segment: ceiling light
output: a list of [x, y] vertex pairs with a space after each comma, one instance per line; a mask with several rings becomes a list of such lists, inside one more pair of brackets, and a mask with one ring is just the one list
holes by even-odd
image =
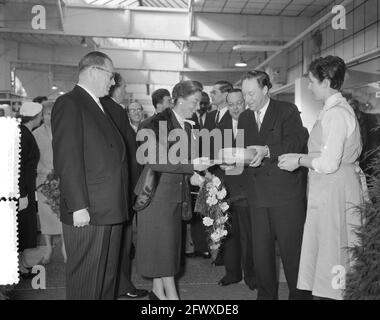
[[64, 91], [60, 91], [59, 94], [62, 95], [66, 93]]
[[52, 85], [51, 89], [53, 90], [57, 90], [59, 88], [55, 85]]
[[240, 61], [237, 61], [235, 64], [236, 67], [247, 67], [247, 64], [244, 60], [241, 54], [240, 55]]

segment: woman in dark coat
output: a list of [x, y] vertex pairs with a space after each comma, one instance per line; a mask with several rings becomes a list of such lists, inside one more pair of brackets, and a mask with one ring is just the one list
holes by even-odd
[[[159, 161], [147, 164], [150, 168], [159, 173], [160, 177], [155, 193], [149, 206], [138, 212], [137, 241], [137, 272], [144, 277], [153, 278], [153, 288], [149, 299], [175, 300], [179, 299], [176, 289], [174, 276], [178, 273], [180, 268], [182, 215], [181, 210], [185, 194], [189, 189], [185, 175], [191, 175], [196, 170], [205, 170], [208, 166], [189, 164], [189, 154], [180, 154], [181, 162], [177, 164], [172, 164], [168, 150], [173, 144], [169, 142], [169, 148], [165, 144], [167, 140], [167, 135], [174, 129], [187, 130], [187, 139], [190, 139], [189, 126], [187, 119], [191, 117], [201, 100], [201, 90], [191, 81], [182, 81], [175, 86], [172, 93], [174, 108], [169, 108], [154, 116], [151, 121], [144, 129], [152, 129], [143, 131], [148, 135], [148, 143], [153, 140], [157, 144], [148, 150], [151, 152], [158, 152], [159, 146], [169, 154], [167, 162], [163, 163]], [[136, 187], [136, 194], [140, 194], [141, 181], [144, 177], [143, 173]], [[151, 150], [156, 147], [155, 151]]]
[[42, 116], [42, 105], [38, 103], [26, 102], [20, 108], [21, 123], [20, 127], [21, 133], [21, 151], [19, 183], [19, 188], [20, 194], [18, 216], [18, 238], [19, 242], [18, 249], [21, 254], [20, 265], [21, 273], [27, 273], [26, 268], [23, 257], [23, 250], [37, 247], [37, 209], [35, 196], [36, 186], [37, 165], [39, 160], [40, 154], [37, 144], [33, 135], [32, 130], [41, 124]]

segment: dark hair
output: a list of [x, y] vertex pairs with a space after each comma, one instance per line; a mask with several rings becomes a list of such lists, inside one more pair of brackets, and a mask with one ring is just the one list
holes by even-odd
[[21, 115], [17, 117], [21, 119], [21, 124], [25, 124], [29, 122], [34, 120], [40, 113], [39, 113], [34, 116], [21, 116]]
[[215, 85], [219, 85], [219, 89], [222, 93], [229, 92], [233, 89], [233, 85], [229, 82], [224, 80], [220, 80], [215, 83]]
[[157, 108], [157, 104], [163, 102], [163, 98], [166, 96], [169, 96], [170, 98], [170, 92], [166, 89], [161, 88], [156, 90], [152, 93], [152, 103], [155, 109]]
[[109, 56], [101, 52], [97, 51], [92, 51], [84, 56], [80, 61], [78, 65], [79, 71], [80, 72], [89, 67], [94, 66], [104, 66], [106, 60], [112, 61]]
[[197, 92], [202, 92], [202, 90], [192, 81], [188, 80], [186, 81], [182, 81], [176, 84], [173, 89], [172, 93], [172, 97], [175, 105], [180, 97], [185, 98]]
[[272, 88], [272, 84], [270, 80], [269, 76], [266, 72], [258, 70], [251, 70], [253, 71], [249, 71], [243, 76], [242, 81], [251, 79], [255, 78], [257, 81], [260, 88], [265, 88], [263, 87], [267, 86], [268, 90]]
[[228, 99], [228, 95], [232, 93], [242, 93], [242, 90], [239, 88], [234, 88], [228, 93], [227, 97]]
[[202, 91], [202, 98], [200, 104], [203, 105], [208, 105], [210, 104], [210, 100], [209, 96], [206, 92]]
[[108, 95], [111, 97], [113, 96], [115, 90], [121, 86], [123, 78], [122, 77], [120, 73], [115, 72], [114, 75], [114, 80], [115, 84], [110, 87]]
[[309, 72], [316, 78], [321, 82], [325, 79], [330, 80], [330, 88], [337, 90], [340, 90], [343, 84], [346, 70], [346, 66], [344, 60], [337, 56], [333, 56], [329, 55], [330, 56], [319, 58], [311, 62], [309, 68]]
[[202, 83], [198, 81], [194, 80], [193, 79], [193, 83], [201, 89], [199, 90], [203, 91], [204, 88], [203, 87]]
[[34, 102], [42, 104], [41, 103], [48, 100], [47, 96], [38, 96], [36, 97], [31, 101]]

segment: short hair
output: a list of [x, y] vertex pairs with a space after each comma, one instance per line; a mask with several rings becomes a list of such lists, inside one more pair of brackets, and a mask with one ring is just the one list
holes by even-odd
[[227, 98], [229, 94], [234, 93], [241, 93], [242, 95], [242, 90], [239, 88], [234, 88], [228, 93]]
[[48, 100], [47, 96], [38, 96], [36, 97], [31, 101], [34, 102], [42, 104], [41, 103]]
[[152, 93], [152, 103], [155, 109], [157, 108], [157, 104], [162, 103], [165, 96], [169, 96], [170, 98], [170, 92], [166, 89], [161, 88], [156, 90]]
[[198, 81], [194, 80], [193, 79], [193, 83], [201, 89], [202, 92], [204, 88], [203, 87], [202, 83]]
[[219, 89], [222, 93], [229, 92], [233, 89], [233, 85], [229, 82], [225, 80], [219, 80], [221, 81], [217, 81], [214, 85], [218, 85], [220, 86]]
[[203, 105], [207, 105], [207, 107], [210, 103], [210, 99], [209, 96], [206, 92], [202, 91], [202, 98], [200, 104]]
[[120, 73], [115, 72], [114, 75], [114, 80], [115, 84], [110, 87], [108, 94], [109, 97], [112, 97], [116, 89], [120, 87], [122, 83], [123, 79]]
[[272, 88], [272, 83], [271, 83], [269, 75], [266, 72], [258, 70], [251, 70], [253, 71], [249, 71], [243, 76], [242, 81], [251, 79], [255, 78], [257, 81], [260, 88], [265, 88], [263, 87], [267, 86], [268, 90]]
[[99, 51], [92, 51], [85, 55], [80, 61], [78, 65], [79, 72], [80, 72], [89, 67], [94, 66], [104, 66], [106, 60], [112, 61], [110, 57], [104, 53], [103, 53]]
[[197, 92], [202, 92], [198, 85], [194, 84], [194, 82], [190, 80], [186, 80], [188, 81], [182, 81], [176, 84], [173, 89], [172, 94], [172, 96], [174, 104], [176, 104], [179, 98], [184, 98], [184, 99], [193, 94]]
[[340, 90], [343, 84], [346, 70], [346, 65], [343, 59], [337, 56], [330, 55], [325, 57], [321, 57], [311, 62], [309, 68], [309, 72], [317, 79], [321, 82], [325, 79], [330, 80], [330, 88], [337, 90]]

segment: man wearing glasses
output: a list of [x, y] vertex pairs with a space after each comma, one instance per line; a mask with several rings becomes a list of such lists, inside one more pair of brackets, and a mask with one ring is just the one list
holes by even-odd
[[60, 179], [60, 217], [63, 224], [63, 232], [67, 253], [66, 276], [66, 298], [76, 300], [115, 299], [117, 274], [120, 256], [120, 247], [123, 222], [127, 220], [128, 208], [128, 171], [127, 150], [122, 136], [100, 102], [99, 98], [107, 95], [110, 88], [114, 83], [114, 69], [111, 59], [101, 52], [93, 51], [84, 56], [79, 63], [79, 80], [74, 89], [58, 98], [52, 110], [53, 160], [54, 168]]

